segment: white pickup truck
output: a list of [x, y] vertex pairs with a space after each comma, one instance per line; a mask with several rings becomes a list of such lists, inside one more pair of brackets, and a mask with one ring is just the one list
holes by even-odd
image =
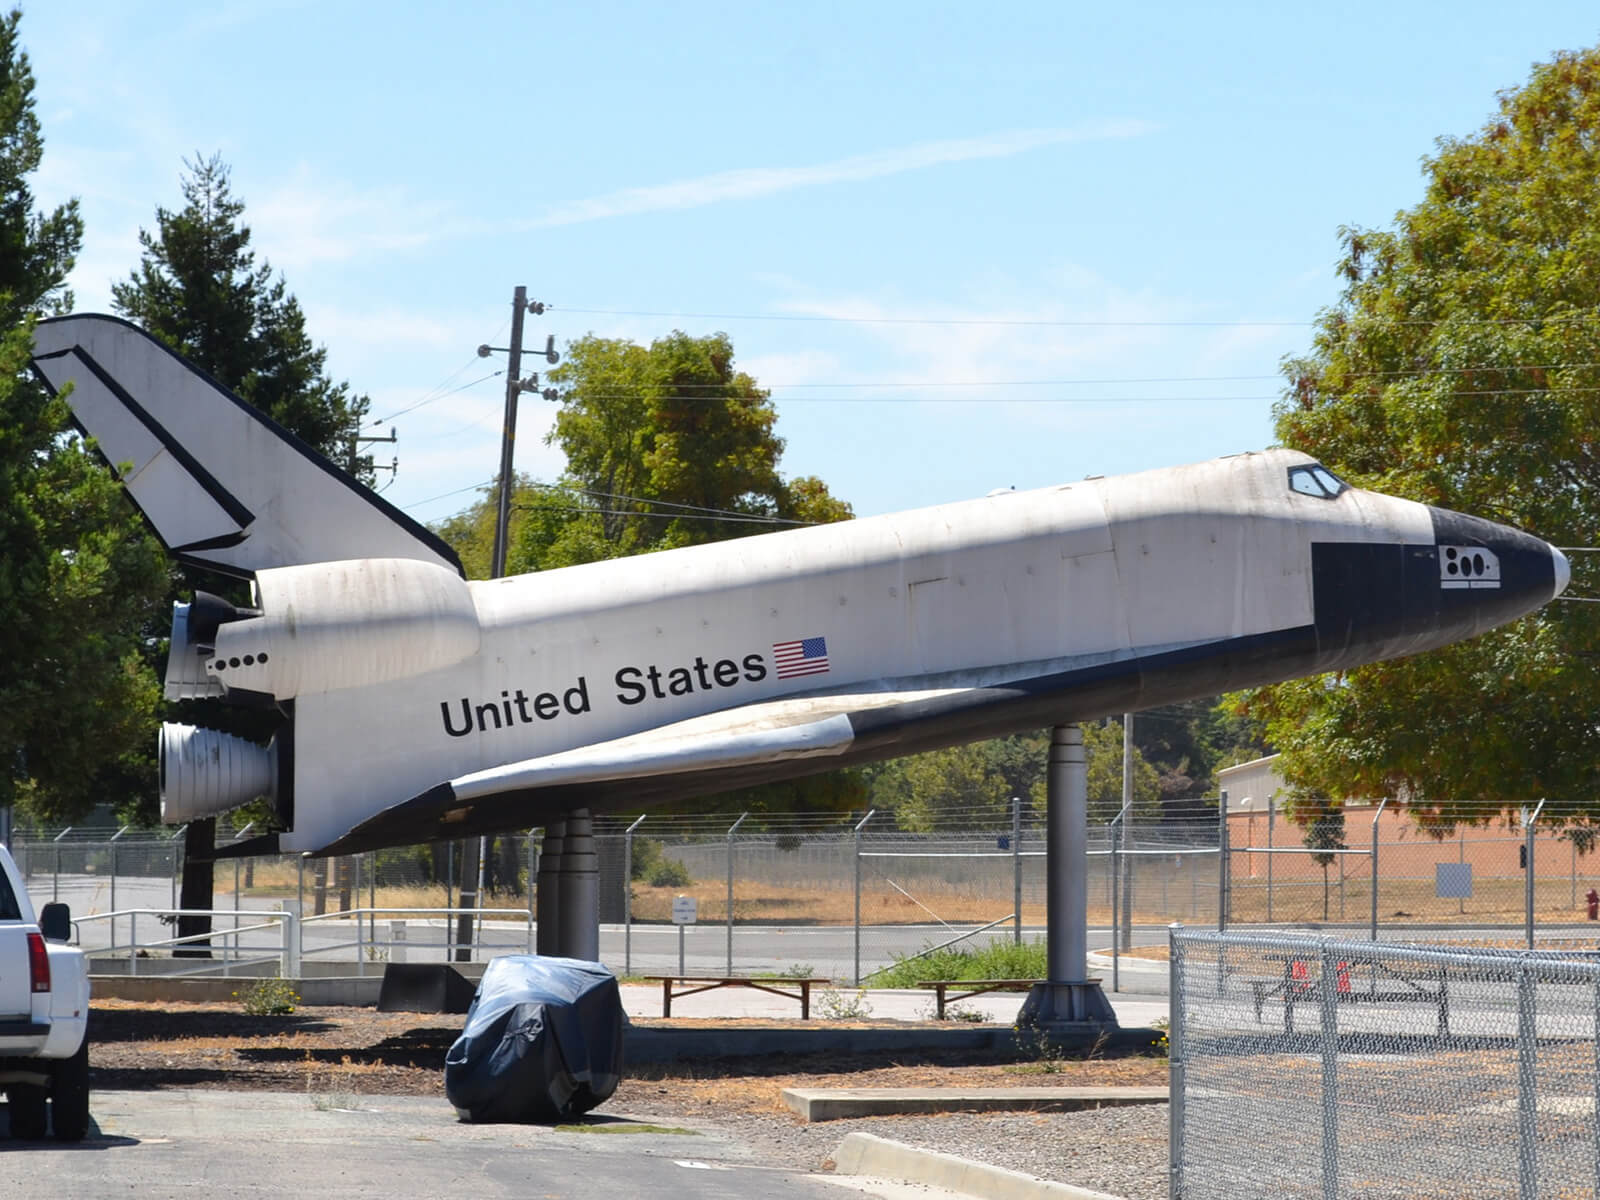
[[82, 1141], [89, 1128], [89, 1091], [87, 1025], [89, 1006], [88, 963], [83, 951], [67, 944], [72, 929], [66, 904], [45, 904], [37, 920], [24, 883], [8, 850], [0, 844], [0, 1086], [5, 1092], [12, 1137], [42, 1139], [48, 1128], [59, 1141]]

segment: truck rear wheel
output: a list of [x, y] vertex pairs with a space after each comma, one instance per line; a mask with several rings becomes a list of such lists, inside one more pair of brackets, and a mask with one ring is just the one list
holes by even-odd
[[30, 1140], [42, 1139], [46, 1134], [47, 1120], [46, 1105], [47, 1091], [42, 1085], [14, 1083], [7, 1086], [7, 1095], [11, 1135], [15, 1138]]
[[51, 1124], [54, 1138], [61, 1141], [78, 1142], [86, 1136], [89, 1126], [89, 1086], [88, 1040], [87, 1033], [77, 1052], [69, 1058], [55, 1061], [50, 1089]]

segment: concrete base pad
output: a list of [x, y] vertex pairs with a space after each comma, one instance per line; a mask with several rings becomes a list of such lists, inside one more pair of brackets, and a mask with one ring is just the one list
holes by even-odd
[[849, 1133], [834, 1155], [837, 1174], [907, 1180], [993, 1200], [1118, 1200], [1109, 1194], [1043, 1179], [946, 1154], [922, 1150], [865, 1133]]
[[1168, 1102], [1169, 1090], [1165, 1087], [1135, 1086], [1095, 1086], [1081, 1087], [958, 1088], [940, 1087], [904, 1088], [784, 1089], [781, 1095], [789, 1108], [810, 1122], [899, 1114], [988, 1111], [1073, 1111], [1123, 1105]]
[[1080, 1036], [1118, 1028], [1118, 1019], [1096, 978], [1079, 981], [1038, 983], [1029, 993], [1018, 1015], [1018, 1024], [1054, 1035]]

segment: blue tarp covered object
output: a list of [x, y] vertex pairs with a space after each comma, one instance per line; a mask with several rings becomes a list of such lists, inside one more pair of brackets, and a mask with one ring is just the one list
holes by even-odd
[[512, 954], [489, 961], [460, 1035], [446, 1055], [445, 1094], [462, 1119], [473, 1122], [550, 1123], [589, 1111], [613, 1095], [621, 1077], [624, 1016], [616, 978], [598, 962]]

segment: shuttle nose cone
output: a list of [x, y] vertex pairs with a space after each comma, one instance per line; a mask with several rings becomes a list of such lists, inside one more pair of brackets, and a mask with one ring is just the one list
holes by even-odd
[[1559, 596], [1565, 591], [1570, 579], [1570, 562], [1560, 549], [1550, 546], [1554, 572], [1554, 596]]

